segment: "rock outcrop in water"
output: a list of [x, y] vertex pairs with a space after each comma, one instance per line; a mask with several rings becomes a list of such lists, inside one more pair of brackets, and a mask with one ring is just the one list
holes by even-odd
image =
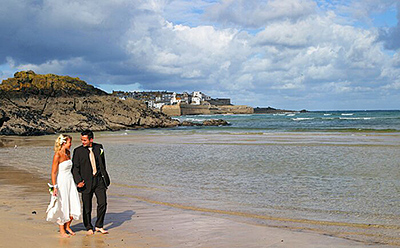
[[73, 78], [66, 76], [59, 76], [52, 74], [42, 75], [36, 74], [32, 71], [24, 71], [15, 73], [14, 77], [3, 81], [0, 85], [0, 135], [36, 135], [49, 134], [57, 132], [74, 132], [89, 128], [95, 131], [116, 130], [142, 128], [171, 127], [180, 125], [180, 121], [174, 120], [163, 114], [150, 109], [143, 103], [134, 99], [123, 100], [109, 95], [105, 92], [90, 85], [78, 78]]
[[205, 120], [200, 123], [198, 122], [183, 121], [180, 125], [183, 126], [225, 126], [230, 125], [227, 121], [220, 119], [212, 119], [210, 120]]

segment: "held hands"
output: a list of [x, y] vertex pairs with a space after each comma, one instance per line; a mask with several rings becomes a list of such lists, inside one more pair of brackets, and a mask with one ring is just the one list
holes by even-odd
[[80, 188], [84, 187], [85, 183], [84, 184], [84, 180], [76, 185], [78, 186], [76, 187]]
[[53, 191], [52, 195], [55, 196], [59, 195], [58, 194], [58, 189], [55, 187], [53, 190]]

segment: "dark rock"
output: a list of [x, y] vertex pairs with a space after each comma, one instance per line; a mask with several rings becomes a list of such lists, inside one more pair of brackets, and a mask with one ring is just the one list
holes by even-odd
[[142, 102], [132, 99], [124, 100], [111, 96], [90, 96], [88, 97], [52, 97], [48, 98], [30, 97], [26, 100], [22, 99], [13, 99], [11, 101], [0, 99], [0, 113], [4, 112], [5, 116], [9, 118], [0, 127], [0, 134], [7, 135], [36, 135], [51, 134], [57, 132], [76, 132], [86, 129], [91, 129], [94, 131], [117, 130], [125, 129], [146, 128], [171, 127], [178, 126], [179, 122], [161, 113], [151, 110]]
[[182, 126], [222, 126], [228, 125], [230, 124], [226, 121], [221, 119], [215, 120], [217, 119], [209, 119], [211, 120], [206, 120], [201, 123], [197, 122], [183, 121], [179, 124]]
[[203, 124], [194, 122], [186, 121], [182, 121], [180, 125], [183, 126], [200, 126]]
[[3, 123], [9, 120], [11, 119], [7, 116], [6, 115], [4, 111], [0, 109], [0, 128], [2, 127]]
[[205, 126], [225, 126], [230, 124], [226, 121], [221, 119], [210, 119], [212, 120], [207, 120], [203, 121], [202, 125]]

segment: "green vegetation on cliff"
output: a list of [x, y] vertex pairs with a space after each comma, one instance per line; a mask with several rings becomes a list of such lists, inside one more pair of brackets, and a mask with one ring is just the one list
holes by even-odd
[[5, 79], [0, 85], [0, 93], [8, 97], [13, 98], [35, 96], [41, 97], [76, 96], [106, 95], [107, 93], [88, 84], [78, 78], [74, 78], [67, 76], [62, 76], [51, 74], [41, 75], [31, 71], [24, 71], [16, 72], [13, 78]]

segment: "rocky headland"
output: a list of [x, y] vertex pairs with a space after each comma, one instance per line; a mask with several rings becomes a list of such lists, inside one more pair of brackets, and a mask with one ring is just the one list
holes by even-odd
[[304, 109], [299, 111], [292, 110], [278, 109], [270, 107], [262, 108], [264, 107], [257, 107], [255, 108], [254, 109], [254, 114], [277, 114], [294, 113], [303, 113], [308, 112], [308, 111]]
[[174, 127], [181, 125], [180, 121], [171, 118], [164, 114], [150, 109], [143, 102], [132, 99], [122, 100], [90, 85], [78, 78], [51, 74], [43, 75], [37, 74], [32, 71], [22, 71], [14, 74], [13, 78], [5, 79], [0, 85], [0, 135], [36, 135], [51, 134], [59, 132], [77, 132], [87, 128], [96, 131], [113, 131], [126, 129]]

